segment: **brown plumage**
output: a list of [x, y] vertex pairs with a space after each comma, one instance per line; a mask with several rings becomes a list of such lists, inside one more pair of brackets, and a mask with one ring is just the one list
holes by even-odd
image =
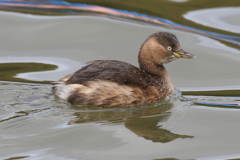
[[79, 70], [60, 79], [53, 87], [54, 94], [63, 99], [67, 100], [71, 103], [76, 103], [83, 104], [106, 107], [127, 107], [135, 105], [140, 105], [153, 102], [162, 98], [170, 94], [174, 87], [170, 77], [163, 65], [164, 64], [178, 58], [196, 58], [193, 55], [182, 50], [176, 36], [170, 33], [164, 32], [159, 32], [150, 36], [141, 46], [138, 58], [139, 59], [140, 69], [130, 64], [124, 62], [112, 60], [99, 60], [90, 62]]

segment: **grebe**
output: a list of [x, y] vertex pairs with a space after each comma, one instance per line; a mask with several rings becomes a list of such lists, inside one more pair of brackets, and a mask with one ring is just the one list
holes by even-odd
[[157, 32], [159, 33], [152, 34], [141, 46], [138, 57], [140, 68], [138, 68], [128, 63], [114, 60], [98, 60], [89, 62], [79, 70], [62, 78], [55, 83], [52, 89], [54, 94], [60, 98], [68, 101], [71, 103], [75, 103], [105, 107], [127, 107], [137, 105], [141, 105], [154, 102], [170, 94], [174, 88], [174, 86], [170, 77], [163, 64], [165, 64], [173, 60], [180, 58], [186, 58], [190, 59], [195, 58], [195, 56], [182, 50], [178, 40], [176, 36], [170, 33], [164, 32]]

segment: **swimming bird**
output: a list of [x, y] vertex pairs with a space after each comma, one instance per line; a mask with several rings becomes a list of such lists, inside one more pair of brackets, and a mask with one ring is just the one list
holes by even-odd
[[164, 65], [165, 64], [179, 58], [186, 58], [191, 59], [196, 57], [182, 49], [177, 38], [174, 34], [166, 32], [158, 32], [149, 36], [141, 46], [138, 57], [139, 64], [139, 68], [125, 62], [114, 60], [97, 60], [89, 62], [79, 70], [62, 78], [56, 82], [52, 88], [53, 92], [56, 96], [73, 104], [77, 103], [82, 104], [104, 107], [126, 107], [145, 104], [154, 102], [163, 98], [170, 94], [174, 88], [172, 81]]

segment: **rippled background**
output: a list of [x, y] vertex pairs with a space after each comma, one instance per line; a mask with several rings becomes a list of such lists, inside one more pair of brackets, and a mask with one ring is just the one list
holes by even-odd
[[[240, 0], [234, 0], [200, 0], [137, 0], [120, 1], [106, 0], [80, 0], [66, 1], [44, 0], [39, 1], [25, 0], [0, 0], [0, 135], [0, 159], [8, 160], [13, 159], [37, 159], [50, 160], [54, 159], [65, 160], [81, 159], [85, 160], [96, 159], [108, 160], [117, 159], [159, 160], [164, 159], [172, 160], [181, 159], [240, 159], [239, 133], [240, 129], [240, 69]], [[175, 93], [164, 100], [152, 104], [124, 109], [114, 108], [110, 109], [77, 105], [71, 105], [54, 97], [51, 92], [51, 83], [83, 66], [86, 62], [98, 59], [111, 59], [124, 61], [138, 66], [137, 55], [141, 45], [149, 35], [159, 31], [166, 31], [176, 34], [183, 49], [195, 55], [198, 59], [190, 60], [181, 59], [166, 65], [176, 87]], [[180, 90], [189, 101], [179, 100], [181, 94]]]

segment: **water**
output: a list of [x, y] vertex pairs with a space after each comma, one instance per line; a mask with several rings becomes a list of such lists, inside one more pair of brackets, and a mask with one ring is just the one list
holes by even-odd
[[[240, 78], [239, 65], [240, 59], [239, 10], [240, 6], [239, 1], [204, 1], [150, 1], [146, 2], [143, 0], [138, 3], [131, 1], [122, 2], [118, 1], [80, 1], [76, 2], [52, 1], [33, 2], [25, 1], [0, 1], [0, 27], [0, 91], [1, 98], [0, 117], [0, 159], [85, 159], [132, 159], [235, 159], [240, 158], [239, 132]], [[153, 104], [123, 109], [115, 108], [111, 109], [80, 105], [71, 105], [53, 96], [51, 92], [51, 82], [77, 70], [88, 61], [99, 59], [115, 59], [138, 65], [137, 58], [139, 48], [145, 39], [151, 34], [159, 31], [166, 31], [176, 34], [183, 49], [195, 55], [198, 59], [188, 60], [182, 59], [171, 62], [166, 67], [172, 78], [176, 88], [175, 92], [168, 98]], [[180, 100], [179, 88], [189, 101]], [[86, 3], [99, 6], [89, 6], [83, 4]]]

